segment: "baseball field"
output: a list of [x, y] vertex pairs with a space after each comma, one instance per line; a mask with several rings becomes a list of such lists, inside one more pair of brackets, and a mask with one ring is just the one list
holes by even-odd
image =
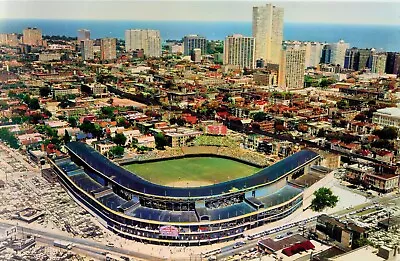
[[193, 158], [188, 158], [169, 160], [147, 163], [124, 165], [125, 168], [143, 178], [154, 183], [163, 185], [179, 187], [191, 187], [208, 185], [251, 175], [255, 173], [260, 169], [249, 165], [232, 160], [215, 157], [191, 157]]

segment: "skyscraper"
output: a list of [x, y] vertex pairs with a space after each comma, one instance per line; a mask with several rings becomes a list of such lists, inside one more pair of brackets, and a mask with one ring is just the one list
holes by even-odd
[[299, 89], [304, 87], [305, 60], [305, 55], [306, 51], [304, 46], [296, 45], [291, 45], [289, 46], [285, 46], [282, 52], [282, 58], [279, 75], [279, 86], [283, 88], [289, 89]]
[[370, 69], [372, 65], [372, 54], [374, 51], [374, 49], [359, 49], [359, 62], [358, 67], [357, 69], [361, 71], [362, 70], [366, 70], [364, 69], [369, 68]]
[[379, 74], [384, 74], [386, 65], [387, 55], [386, 53], [376, 53], [372, 55], [372, 61], [371, 72]]
[[78, 32], [77, 38], [78, 42], [85, 40], [89, 40], [90, 38], [90, 30], [84, 29], [80, 29], [76, 32]]
[[224, 65], [237, 65], [243, 68], [247, 68], [251, 69], [255, 67], [255, 41], [253, 37], [246, 37], [242, 35], [238, 34], [234, 34], [225, 38], [224, 47]]
[[198, 35], [187, 35], [183, 38], [184, 54], [185, 55], [191, 55], [193, 50], [196, 49], [201, 49], [201, 54], [204, 55], [206, 54], [207, 42], [206, 38]]
[[322, 50], [325, 45], [324, 43], [318, 42], [312, 42], [308, 44], [312, 45], [310, 47], [310, 54], [309, 63], [306, 62], [306, 67], [317, 67], [319, 64], [321, 59], [322, 51]]
[[4, 34], [0, 34], [0, 45], [17, 46], [19, 43], [18, 39], [18, 35], [14, 33], [2, 33]]
[[145, 56], [150, 57], [161, 57], [161, 42], [160, 31], [156, 30], [142, 29], [131, 29], [125, 31], [125, 50], [128, 52], [143, 49]]
[[340, 65], [343, 69], [344, 65], [345, 55], [347, 49], [349, 49], [349, 44], [344, 42], [344, 40], [340, 40], [339, 42], [331, 44], [331, 59], [330, 63], [336, 65]]
[[286, 47], [300, 45], [298, 46], [304, 47], [305, 51], [305, 68], [313, 67], [317, 67], [319, 65], [321, 58], [323, 48], [325, 45], [324, 43], [316, 42], [310, 42], [290, 41], [285, 41], [283, 45]]
[[321, 61], [320, 62], [325, 64], [329, 64], [331, 63], [332, 49], [331, 45], [330, 44], [326, 44], [322, 49], [321, 57]]
[[386, 67], [385, 72], [389, 74], [394, 74], [398, 75], [400, 72], [400, 54], [395, 52], [388, 52], [387, 56]]
[[82, 40], [80, 43], [81, 55], [83, 60], [93, 60], [94, 58], [94, 44], [93, 40]]
[[347, 49], [345, 55], [344, 68], [357, 71], [358, 70], [359, 60], [359, 52], [358, 48], [354, 47], [350, 49]]
[[107, 61], [116, 59], [116, 39], [114, 38], [103, 38], [102, 37], [100, 46], [101, 56], [101, 60], [105, 60]]
[[256, 50], [255, 57], [257, 59], [264, 59], [266, 63], [279, 64], [281, 60], [280, 55], [281, 55], [283, 36], [283, 25], [284, 9], [274, 6], [270, 4], [264, 5], [266, 6], [253, 7], [252, 28], [253, 36], [255, 39]]
[[31, 28], [29, 27], [23, 30], [23, 43], [27, 45], [38, 46], [42, 45], [42, 33], [40, 29], [36, 28]]

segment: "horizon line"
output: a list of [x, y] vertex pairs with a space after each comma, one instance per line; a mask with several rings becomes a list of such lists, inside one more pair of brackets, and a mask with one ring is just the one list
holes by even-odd
[[[108, 21], [113, 22], [118, 22], [116, 21], [125, 22], [133, 22], [131, 21], [140, 22], [188, 22], [209, 23], [221, 23], [225, 22], [242, 23], [252, 23], [252, 20], [158, 20], [152, 19], [152, 20], [118, 19], [87, 19], [83, 18], [79, 19], [71, 18], [12, 18], [0, 17], [0, 20], [45, 20], [54, 21], [83, 21], [106, 22]], [[327, 22], [321, 21], [323, 22], [299, 21], [284, 21], [284, 24], [311, 24], [334, 25], [348, 25], [371, 26], [373, 25], [378, 26], [399, 26], [400, 24], [378, 23], [351, 23], [331, 22]]]

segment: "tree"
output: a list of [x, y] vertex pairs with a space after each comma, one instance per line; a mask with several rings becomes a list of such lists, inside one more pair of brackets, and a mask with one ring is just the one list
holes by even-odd
[[267, 114], [264, 112], [258, 112], [253, 115], [253, 120], [257, 122], [261, 122], [265, 120], [266, 120], [266, 118]]
[[68, 132], [69, 131], [65, 130], [64, 138], [63, 139], [65, 144], [69, 143], [71, 141], [71, 137]]
[[176, 124], [179, 126], [184, 126], [186, 122], [185, 121], [184, 119], [180, 117], [180, 119], [179, 117], [176, 121]]
[[398, 136], [397, 129], [393, 127], [385, 127], [381, 130], [375, 130], [373, 134], [378, 136], [381, 139], [385, 139], [390, 140], [397, 139]]
[[352, 247], [353, 249], [368, 245], [371, 245], [371, 243], [367, 238], [363, 237], [358, 239], [357, 239], [353, 242]]
[[332, 207], [336, 206], [337, 203], [339, 199], [338, 196], [334, 195], [330, 188], [322, 187], [320, 188], [314, 192], [314, 200], [313, 198], [311, 205], [311, 210], [316, 211], [320, 212], [327, 207], [333, 208]]
[[102, 107], [101, 109], [101, 113], [103, 117], [110, 118], [113, 116], [114, 116], [114, 112], [115, 108], [113, 107]]
[[19, 148], [19, 144], [17, 138], [10, 132], [8, 128], [1, 128], [0, 131], [0, 140], [1, 140], [8, 143], [11, 148], [17, 149]]
[[77, 127], [77, 122], [78, 122], [76, 117], [72, 117], [72, 116], [68, 118], [68, 123], [69, 123], [71, 127]]
[[167, 141], [165, 137], [162, 133], [159, 133], [155, 135], [155, 141], [157, 150], [158, 149], [163, 150], [166, 145], [167, 145]]
[[39, 89], [40, 96], [43, 97], [47, 97], [49, 96], [51, 92], [51, 88], [49, 87], [43, 87]]
[[347, 100], [341, 99], [343, 100], [340, 100], [337, 104], [337, 108], [342, 109], [348, 108], [349, 106], [349, 104]]
[[28, 104], [27, 102], [28, 107], [32, 110], [36, 110], [40, 109], [40, 107], [39, 102], [37, 98], [32, 98], [34, 99], [29, 99]]
[[124, 146], [126, 142], [127, 138], [126, 137], [123, 133], [117, 133], [113, 139], [113, 142], [118, 145], [120, 146]]
[[322, 128], [318, 130], [317, 137], [321, 137], [319, 138], [325, 137], [325, 130]]
[[230, 93], [226, 93], [223, 98], [222, 101], [225, 102], [229, 102], [230, 97], [231, 99], [231, 94]]
[[120, 146], [114, 146], [116, 147], [112, 147], [109, 152], [110, 154], [111, 155], [115, 157], [122, 157], [124, 154], [124, 148]]

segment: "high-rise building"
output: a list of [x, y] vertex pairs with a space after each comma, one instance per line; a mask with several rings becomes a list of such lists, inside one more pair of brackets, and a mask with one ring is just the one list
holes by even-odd
[[101, 54], [101, 60], [105, 60], [107, 61], [116, 59], [116, 39], [114, 38], [103, 38], [102, 37], [100, 46]]
[[191, 55], [192, 51], [195, 49], [201, 49], [201, 54], [204, 55], [206, 54], [207, 46], [207, 41], [205, 37], [197, 35], [187, 35], [183, 37], [184, 55]]
[[18, 35], [14, 33], [2, 33], [4, 34], [0, 34], [0, 45], [15, 46], [17, 46], [19, 43], [18, 39]]
[[387, 54], [385, 53], [376, 53], [372, 55], [372, 62], [371, 71], [372, 73], [383, 74], [385, 73], [386, 63], [387, 58]]
[[370, 69], [372, 65], [372, 55], [374, 51], [374, 49], [359, 49], [359, 59], [358, 70], [364, 70], [368, 68]]
[[200, 48], [196, 48], [192, 50], [191, 56], [191, 60], [196, 63], [200, 63], [202, 59], [202, 50]]
[[324, 43], [316, 42], [310, 42], [290, 41], [285, 41], [283, 45], [286, 47], [293, 45], [294, 46], [299, 45], [305, 48], [305, 68], [313, 67], [317, 67], [321, 61], [321, 57], [323, 48], [325, 45]]
[[23, 43], [27, 45], [35, 46], [39, 46], [42, 45], [42, 33], [40, 29], [36, 28], [31, 28], [29, 27], [23, 30]]
[[281, 55], [283, 36], [283, 27], [284, 9], [272, 5], [272, 4], [268, 4], [264, 6], [253, 7], [252, 28], [252, 33], [255, 40], [256, 49], [255, 58], [258, 59], [264, 59], [266, 63], [279, 64], [281, 60], [280, 54]]
[[82, 40], [80, 43], [80, 47], [82, 59], [85, 60], [93, 60], [94, 58], [94, 44], [93, 40]]
[[388, 74], [396, 74], [396, 75], [400, 74], [400, 53], [392, 52], [388, 52], [387, 57], [385, 72]]
[[90, 30], [84, 29], [80, 29], [76, 32], [78, 32], [77, 38], [78, 42], [85, 40], [89, 40], [90, 38]]
[[320, 62], [321, 63], [326, 64], [330, 64], [331, 62], [332, 51], [331, 46], [330, 44], [326, 44], [322, 49], [321, 57]]
[[319, 64], [321, 59], [322, 51], [322, 50], [325, 45], [324, 43], [318, 42], [312, 42], [308, 44], [312, 45], [310, 47], [310, 55], [308, 64], [306, 61], [306, 67], [317, 67]]
[[350, 49], [347, 49], [345, 55], [344, 68], [357, 71], [358, 70], [359, 60], [359, 52], [358, 48], [354, 47]]
[[145, 57], [161, 57], [161, 42], [160, 31], [156, 30], [142, 29], [131, 29], [125, 31], [125, 50], [128, 52], [143, 49]]
[[282, 56], [280, 69], [279, 76], [279, 86], [283, 88], [290, 89], [299, 89], [304, 87], [305, 60], [305, 55], [306, 51], [304, 46], [298, 45], [288, 45], [290, 46], [285, 46], [282, 52]]
[[336, 65], [340, 65], [343, 69], [344, 65], [345, 55], [347, 49], [349, 49], [349, 44], [344, 42], [344, 40], [340, 40], [339, 42], [331, 44], [331, 59], [330, 63]]
[[246, 68], [253, 69], [255, 66], [255, 41], [253, 37], [246, 37], [242, 35], [238, 34], [234, 34], [225, 38], [224, 45], [224, 65], [237, 65], [242, 68]]

